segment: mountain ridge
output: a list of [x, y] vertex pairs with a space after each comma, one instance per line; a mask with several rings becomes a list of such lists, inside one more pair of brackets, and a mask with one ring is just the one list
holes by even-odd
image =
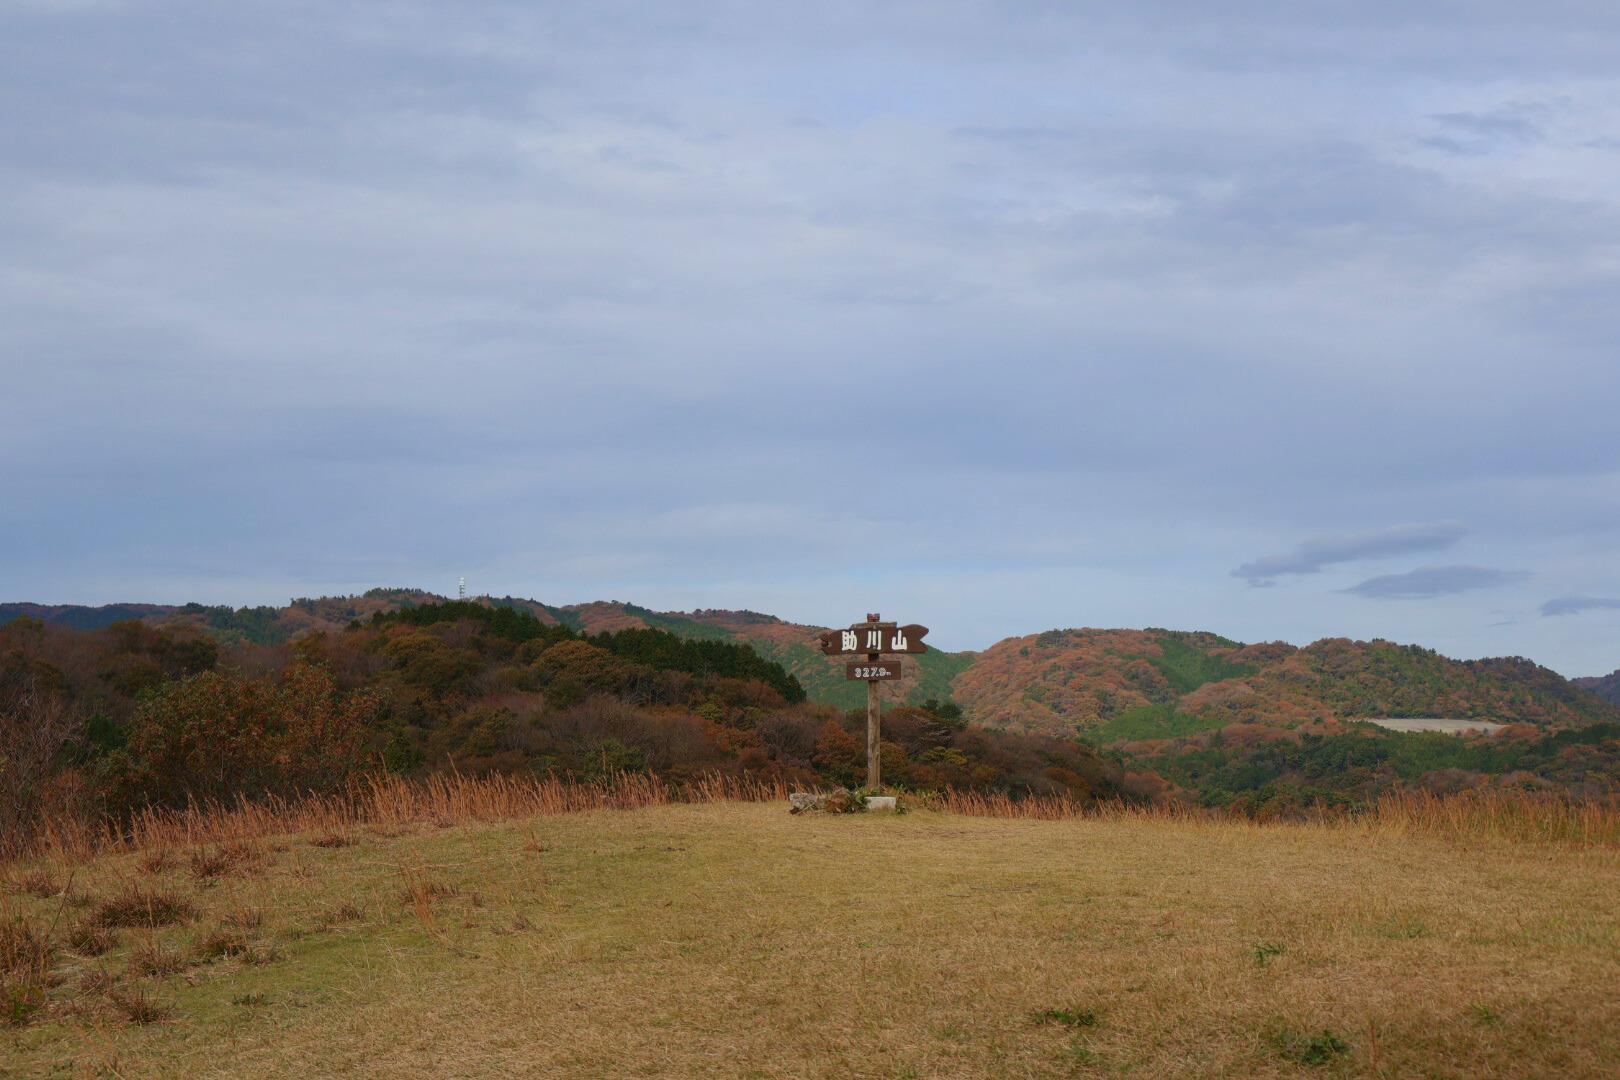
[[[893, 702], [955, 701], [980, 726], [1083, 739], [1101, 744], [1180, 738], [1237, 724], [1323, 731], [1365, 717], [1440, 716], [1491, 720], [1554, 730], [1620, 721], [1620, 676], [1572, 681], [1521, 657], [1453, 660], [1421, 646], [1327, 637], [1304, 647], [1282, 642], [1241, 643], [1203, 630], [1068, 628], [1005, 638], [980, 651], [935, 651], [906, 659], [906, 675], [885, 692]], [[821, 628], [750, 610], [710, 609], [662, 612], [617, 599], [556, 606], [530, 598], [481, 596], [473, 603], [524, 610], [543, 623], [595, 634], [638, 628], [660, 628], [690, 638], [743, 641], [796, 676], [813, 699], [851, 710], [864, 704], [865, 688], [844, 679], [841, 659], [824, 657], [814, 645]], [[22, 616], [84, 630], [130, 619], [169, 627], [188, 626], [221, 639], [276, 645], [313, 631], [335, 632], [374, 615], [446, 599], [414, 588], [376, 588], [355, 596], [296, 598], [282, 608], [147, 604], [73, 605], [0, 603], [0, 625]]]
[[1607, 675], [1591, 677], [1580, 677], [1569, 680], [1572, 684], [1586, 690], [1611, 703], [1620, 705], [1620, 669]]

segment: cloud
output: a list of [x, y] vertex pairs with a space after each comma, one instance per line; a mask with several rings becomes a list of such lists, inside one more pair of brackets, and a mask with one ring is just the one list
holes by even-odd
[[1591, 610], [1620, 609], [1620, 598], [1610, 598], [1573, 596], [1552, 599], [1541, 605], [1540, 612], [1543, 617], [1574, 615]]
[[[1207, 627], [1250, 638], [1392, 634], [1470, 655], [1507, 649], [1571, 670], [1597, 670], [1611, 644], [1533, 615], [1511, 634], [1482, 630], [1462, 599], [1401, 606], [1257, 585], [1349, 566], [1332, 588], [1432, 561], [1542, 567], [1551, 592], [1589, 587], [1620, 535], [1620, 458], [1614, 451], [1620, 231], [1620, 6], [1488, 4], [1490, 18], [1459, 20], [1414, 4], [1136, 6], [715, 2], [678, 5], [491, 0], [369, 7], [190, 0], [61, 14], [0, 0], [0, 502], [0, 599], [283, 601], [289, 596], [407, 581], [579, 600], [603, 596], [759, 607], [776, 597], [827, 597], [776, 613], [836, 623], [912, 581], [913, 616], [964, 643], [1078, 620]], [[959, 588], [967, 579], [1014, 582], [1005, 595]]]
[[1543, 141], [1554, 109], [1545, 103], [1533, 102], [1509, 102], [1491, 109], [1479, 111], [1457, 111], [1437, 114], [1429, 118], [1439, 126], [1440, 133], [1422, 140], [1424, 145], [1456, 154], [1481, 154], [1491, 152], [1505, 146], [1524, 145]]
[[1467, 530], [1454, 521], [1399, 526], [1370, 532], [1310, 539], [1301, 543], [1291, 552], [1263, 557], [1235, 568], [1232, 575], [1245, 579], [1253, 586], [1261, 587], [1275, 584], [1275, 579], [1285, 575], [1305, 575], [1318, 573], [1329, 566], [1354, 561], [1442, 549], [1456, 542]]
[[1374, 577], [1342, 591], [1372, 599], [1430, 599], [1510, 584], [1525, 579], [1529, 575], [1521, 571], [1507, 571], [1483, 567], [1458, 565], [1421, 568], [1404, 573]]

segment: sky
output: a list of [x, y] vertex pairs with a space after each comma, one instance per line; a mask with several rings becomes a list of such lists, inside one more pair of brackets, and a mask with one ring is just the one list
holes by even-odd
[[931, 644], [961, 649], [1058, 626], [1207, 628], [1241, 640], [1389, 637], [1461, 657], [1523, 654], [1571, 676], [1620, 668], [1620, 5], [1605, 3], [917, 3], [233, 3], [0, 0], [0, 600], [257, 604], [392, 585], [574, 602], [616, 598], [663, 609], [746, 608], [837, 626], [872, 612], [932, 627]]

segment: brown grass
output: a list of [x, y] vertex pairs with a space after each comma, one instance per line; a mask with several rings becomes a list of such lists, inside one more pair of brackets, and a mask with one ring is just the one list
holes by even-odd
[[[187, 861], [198, 878], [214, 878], [263, 860], [266, 838], [309, 833], [311, 846], [334, 849], [352, 844], [360, 829], [389, 840], [424, 826], [447, 828], [471, 822], [493, 822], [596, 810], [630, 810], [661, 805], [784, 801], [789, 787], [778, 780], [715, 775], [677, 786], [647, 774], [621, 774], [600, 783], [571, 783], [552, 777], [440, 774], [418, 781], [378, 774], [358, 779], [338, 793], [297, 798], [196, 804], [184, 810], [147, 809], [125, 824], [54, 822], [44, 829], [29, 856], [69, 860], [103, 852], [139, 850], [142, 871], [158, 875], [176, 864], [174, 849], [192, 849]], [[1258, 822], [1307, 822], [1411, 834], [1487, 837], [1589, 846], [1620, 846], [1620, 797], [1586, 801], [1500, 789], [1443, 796], [1417, 791], [1391, 793], [1361, 810], [1321, 810]], [[906, 797], [915, 805], [967, 816], [1035, 820], [1099, 819], [1106, 820], [1202, 821], [1225, 817], [1221, 812], [1183, 804], [1098, 804], [1064, 795], [1013, 797], [1001, 792], [948, 791]], [[31, 882], [44, 889], [47, 877], [40, 873]]]
[[[144, 873], [158, 875], [166, 872], [176, 866], [176, 860], [173, 854], [168, 848], [158, 847], [143, 852], [137, 864]], [[76, 852], [82, 855], [86, 852]]]
[[45, 823], [31, 849], [12, 856], [82, 858], [99, 853], [133, 850], [147, 852], [140, 865], [149, 873], [161, 873], [174, 863], [168, 849], [250, 844], [268, 837], [295, 833], [315, 834], [318, 840], [334, 836], [350, 836], [362, 826], [388, 837], [413, 826], [428, 824], [443, 828], [469, 822], [490, 822], [604, 809], [626, 810], [678, 803], [786, 800], [788, 789], [782, 781], [714, 775], [677, 786], [648, 774], [621, 774], [600, 783], [571, 783], [552, 777], [440, 774], [419, 781], [375, 774], [355, 780], [338, 793], [291, 798], [243, 799], [231, 804], [199, 803], [182, 810], [147, 808], [125, 823], [112, 821], [82, 822], [65, 818]]
[[8, 890], [42, 899], [46, 899], [63, 894], [65, 888], [49, 870], [38, 868], [25, 870], [7, 883]]
[[108, 929], [92, 922], [81, 922], [73, 927], [67, 935], [66, 944], [79, 955], [91, 957], [100, 956], [117, 945], [117, 935]]
[[204, 936], [194, 948], [194, 954], [199, 960], [212, 961], [224, 958], [240, 958], [248, 955], [254, 950], [254, 942], [246, 933], [239, 929], [223, 926]]
[[200, 880], [214, 879], [259, 862], [263, 857], [262, 852], [255, 846], [243, 840], [235, 840], [216, 847], [193, 850], [188, 857], [188, 864], [193, 876]]
[[262, 908], [242, 905], [228, 911], [222, 918], [223, 925], [230, 928], [240, 930], [249, 930], [256, 929], [263, 925], [264, 919], [264, 913]]
[[145, 938], [136, 945], [129, 955], [129, 968], [132, 974], [143, 977], [163, 976], [184, 971], [190, 965], [187, 956], [174, 947], [152, 938]]
[[171, 1015], [170, 1010], [164, 1006], [146, 988], [136, 987], [129, 989], [116, 989], [108, 992], [108, 999], [122, 1018], [135, 1025], [147, 1025], [161, 1023], [169, 1019]]
[[[1437, 1076], [1598, 1075], [1620, 1052], [1620, 917], [1620, 853], [1577, 808], [1409, 801], [1356, 816], [1270, 824], [1187, 811], [1080, 808], [982, 801], [959, 813], [788, 815], [784, 803], [663, 805], [429, 829], [426, 816], [346, 849], [311, 848], [312, 829], [251, 877], [165, 880], [166, 896], [194, 912], [191, 922], [138, 931], [93, 965], [62, 951], [54, 971], [27, 984], [23, 1026], [0, 1052], [0, 1072], [266, 1076], [316, 1073], [601, 1076], [1061, 1076], [1128, 1071], [1138, 1076]], [[138, 880], [139, 853], [108, 852], [74, 868], [80, 887], [120, 901]], [[36, 956], [63, 901], [18, 895], [19, 954]], [[182, 974], [143, 973], [136, 958], [150, 952], [194, 964]], [[211, 835], [196, 851], [231, 842]]]
[[45, 1007], [51, 982], [51, 965], [55, 951], [49, 930], [22, 916], [0, 910], [0, 1026], [16, 1026], [26, 1023]]
[[40, 971], [48, 968], [53, 954], [53, 947], [48, 931], [19, 915], [13, 915], [0, 920], [0, 972], [19, 972]]
[[967, 816], [1027, 820], [1066, 820], [1079, 818], [1115, 821], [1205, 822], [1232, 820], [1260, 825], [1304, 824], [1378, 831], [1387, 834], [1538, 842], [1583, 847], [1620, 847], [1620, 799], [1584, 800], [1509, 791], [1472, 791], [1443, 796], [1421, 791], [1394, 792], [1380, 797], [1371, 807], [1359, 810], [1319, 810], [1290, 817], [1235, 819], [1218, 811], [1180, 804], [1143, 805], [1089, 804], [1067, 796], [1011, 797], [1003, 793], [950, 790], [916, 798], [924, 808]]
[[95, 907], [94, 918], [96, 923], [105, 928], [156, 928], [186, 921], [194, 916], [196, 910], [187, 900], [171, 892], [149, 889], [136, 885], [126, 885], [119, 893], [102, 901]]

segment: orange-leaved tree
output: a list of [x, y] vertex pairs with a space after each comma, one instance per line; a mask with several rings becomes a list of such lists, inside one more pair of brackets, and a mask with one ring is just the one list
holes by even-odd
[[181, 805], [187, 802], [328, 790], [364, 767], [379, 708], [378, 700], [366, 690], [342, 695], [326, 668], [299, 663], [287, 668], [278, 679], [248, 678], [213, 670], [164, 684], [138, 708], [130, 726], [127, 744], [112, 770], [119, 802]]

